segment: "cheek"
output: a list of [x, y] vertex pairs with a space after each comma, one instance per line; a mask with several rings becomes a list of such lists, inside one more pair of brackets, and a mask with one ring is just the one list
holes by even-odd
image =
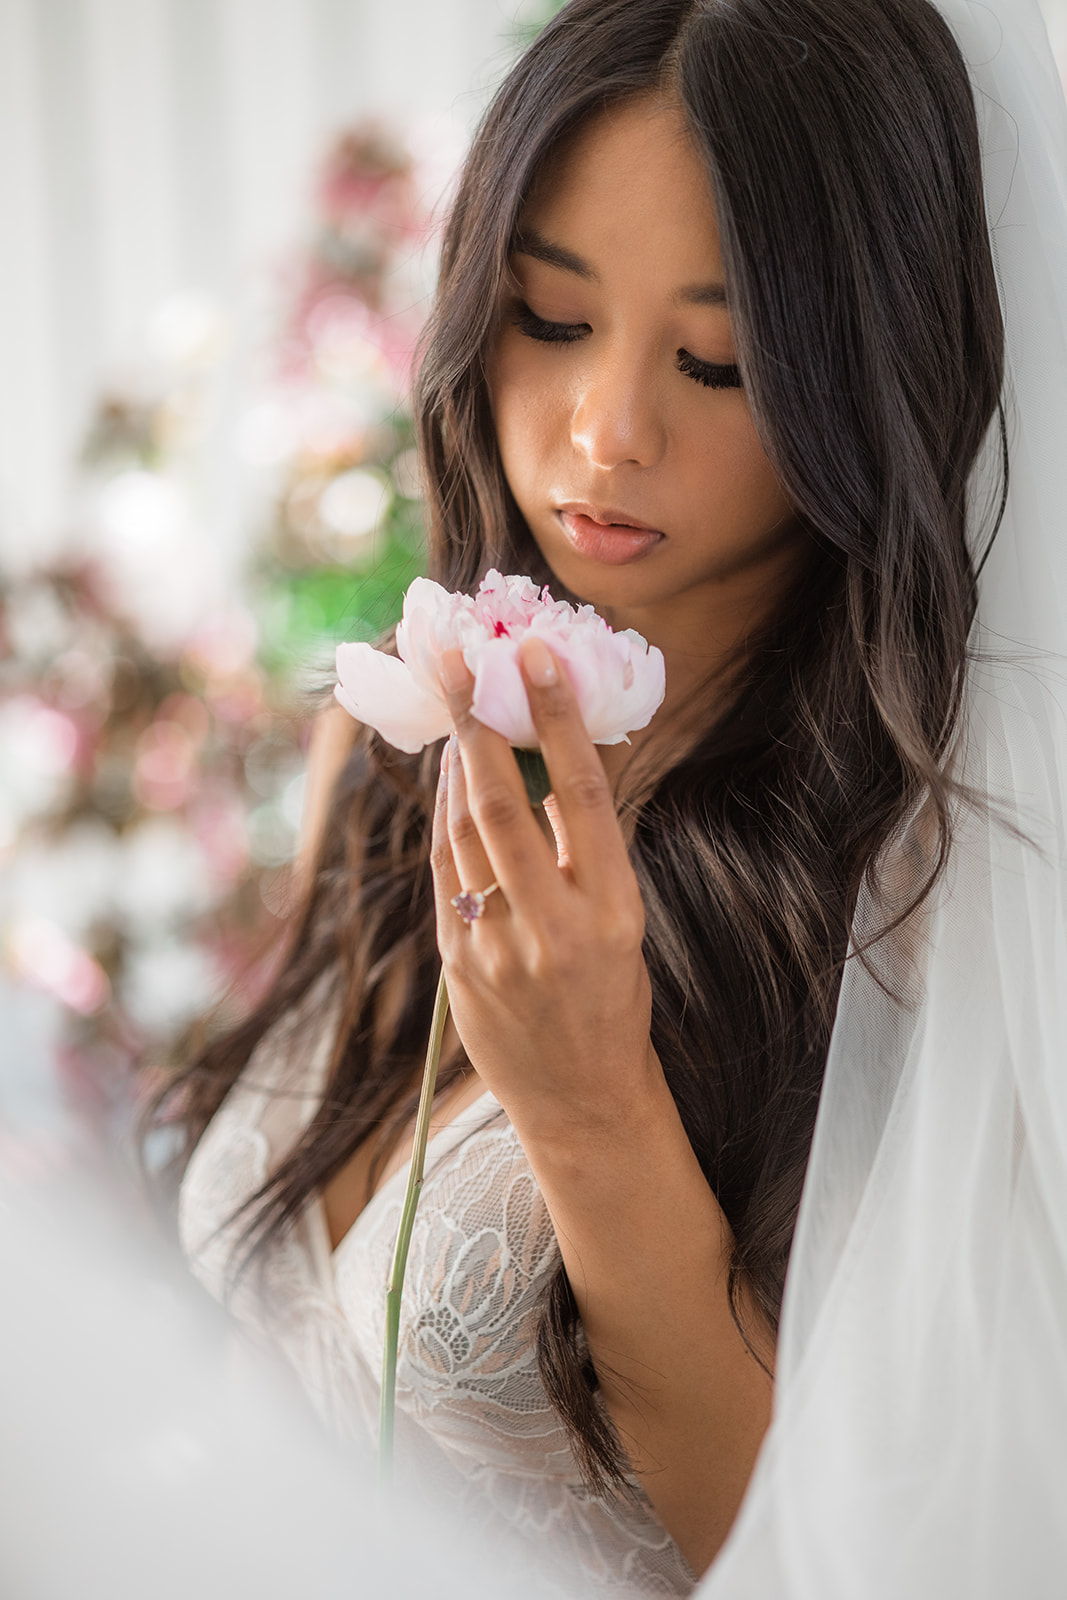
[[768, 458], [746, 405], [739, 403], [721, 416], [713, 430], [704, 427], [694, 431], [687, 454], [694, 467], [690, 488], [705, 504], [714, 504], [721, 519], [741, 535], [749, 531], [756, 533], [774, 526], [795, 509]]
[[524, 349], [505, 336], [490, 362], [487, 375], [491, 409], [505, 474], [521, 505], [522, 480], [541, 476], [546, 463], [567, 439], [572, 400], [558, 371], [546, 370], [546, 354], [536, 349]]

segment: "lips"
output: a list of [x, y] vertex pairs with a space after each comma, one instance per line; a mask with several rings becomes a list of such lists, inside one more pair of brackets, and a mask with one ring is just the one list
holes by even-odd
[[568, 540], [577, 552], [587, 558], [611, 564], [623, 564], [643, 557], [665, 539], [664, 534], [627, 511], [615, 508], [598, 507], [582, 502], [569, 502], [557, 508], [557, 514]]
[[557, 509], [561, 512], [583, 517], [602, 526], [619, 527], [630, 530], [661, 532], [650, 524], [624, 510], [600, 507], [587, 502], [564, 502]]

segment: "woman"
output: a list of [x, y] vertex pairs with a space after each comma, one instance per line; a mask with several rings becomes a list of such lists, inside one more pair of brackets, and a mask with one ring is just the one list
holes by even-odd
[[[1004, 334], [983, 203], [981, 154], [971, 87], [954, 35], [926, 0], [572, 0], [510, 73], [474, 141], [446, 235], [438, 300], [417, 386], [434, 578], [471, 592], [489, 567], [528, 573], [664, 650], [668, 698], [648, 729], [625, 747], [591, 746], [551, 653], [528, 650], [524, 672], [554, 791], [541, 826], [505, 742], [472, 719], [463, 660], [445, 663], [458, 738], [410, 759], [361, 728], [336, 777], [338, 732], [327, 728], [311, 784], [330, 810], [285, 965], [266, 1003], [179, 1079], [189, 1165], [182, 1197], [184, 1239], [199, 1271], [252, 1321], [268, 1320], [322, 1406], [344, 1428], [374, 1417], [384, 1286], [439, 960], [444, 960], [454, 1019], [408, 1277], [399, 1374], [398, 1452], [437, 1462], [471, 1506], [552, 1541], [571, 1568], [608, 1593], [687, 1593], [725, 1541], [768, 1424], [785, 1277], [854, 916], [863, 909], [857, 952], [903, 1014], [924, 913], [949, 857], [960, 791], [953, 773], [976, 591], [973, 470], [999, 408]], [[500, 881], [476, 925], [464, 926], [450, 900]]]

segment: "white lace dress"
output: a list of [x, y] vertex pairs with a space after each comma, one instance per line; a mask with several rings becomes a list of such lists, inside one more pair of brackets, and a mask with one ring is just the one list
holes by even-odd
[[[534, 1346], [539, 1296], [560, 1259], [547, 1209], [515, 1132], [493, 1094], [487, 1093], [431, 1139], [405, 1280], [397, 1374], [396, 1461], [408, 1455], [473, 1517], [535, 1542], [541, 1557], [547, 1548], [578, 1589], [601, 1596], [689, 1595], [696, 1580], [636, 1484], [632, 1498], [599, 1499], [583, 1486], [567, 1438], [539, 1379]], [[183, 1245], [197, 1276], [244, 1321], [281, 1348], [328, 1425], [345, 1436], [376, 1438], [386, 1286], [407, 1175], [402, 1170], [383, 1184], [334, 1251], [331, 1247], [321, 1200], [314, 1200], [259, 1268], [228, 1288], [237, 1228], [228, 1220], [285, 1156], [319, 1103], [324, 1089], [335, 1011], [328, 973], [294, 1012], [266, 1036], [203, 1136], [187, 1169], [180, 1196], [179, 1221]]]

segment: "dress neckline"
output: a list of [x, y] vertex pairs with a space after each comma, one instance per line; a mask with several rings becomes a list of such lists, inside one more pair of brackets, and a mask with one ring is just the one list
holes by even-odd
[[[395, 1192], [402, 1196], [407, 1180], [410, 1164], [406, 1162], [380, 1185], [335, 1245], [331, 1245], [323, 1195], [317, 1192], [309, 1209], [317, 1261], [325, 1276], [331, 1280], [340, 1259], [350, 1241], [361, 1232], [361, 1226], [385, 1198], [392, 1199]], [[491, 1090], [485, 1090], [483, 1094], [456, 1115], [428, 1141], [426, 1152], [426, 1171], [428, 1175], [432, 1164], [448, 1154], [471, 1133], [487, 1123], [502, 1107]]]

